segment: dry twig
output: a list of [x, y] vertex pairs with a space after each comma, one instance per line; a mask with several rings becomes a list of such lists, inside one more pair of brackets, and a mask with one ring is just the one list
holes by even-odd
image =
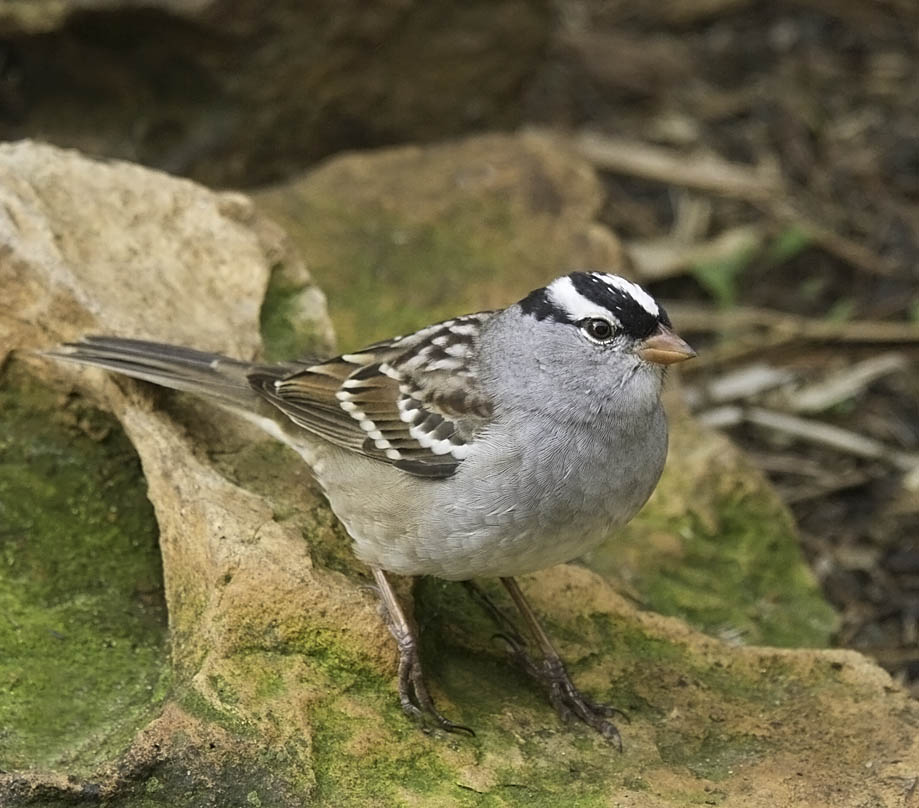
[[798, 210], [790, 201], [792, 196], [777, 169], [770, 165], [749, 166], [731, 162], [707, 153], [687, 155], [674, 149], [609, 136], [595, 132], [585, 131], [574, 138], [575, 149], [583, 156], [601, 169], [683, 187], [694, 188], [745, 201], [755, 205], [774, 218], [802, 230], [825, 251], [870, 274], [888, 276], [896, 269], [890, 261]]
[[688, 406], [692, 409], [696, 409], [705, 404], [722, 404], [727, 402], [748, 400], [762, 393], [791, 382], [794, 378], [790, 371], [779, 369], [765, 363], [756, 362], [721, 375], [700, 386], [687, 386], [684, 393]]
[[732, 228], [707, 241], [688, 243], [669, 237], [658, 239], [626, 242], [624, 248], [642, 281], [653, 281], [682, 274], [695, 265], [731, 259], [740, 253], [757, 250], [763, 243], [765, 236], [764, 229], [751, 225]]
[[886, 375], [906, 369], [908, 365], [906, 357], [897, 353], [885, 353], [841, 369], [818, 382], [786, 393], [784, 397], [783, 406], [794, 412], [814, 413], [824, 411], [855, 396], [876, 380]]
[[669, 184], [708, 191], [727, 196], [749, 200], [766, 200], [782, 191], [780, 176], [774, 169], [763, 167], [758, 169], [729, 162], [711, 154], [686, 155], [674, 150], [641, 142], [617, 138], [594, 132], [586, 131], [575, 137], [575, 147], [588, 161], [605, 170], [637, 176]]
[[904, 472], [913, 472], [919, 465], [919, 454], [901, 451], [872, 438], [861, 435], [852, 431], [813, 420], [759, 407], [745, 407], [728, 405], [703, 412], [698, 415], [699, 419], [710, 426], [723, 427], [739, 424], [743, 422], [755, 424], [800, 439], [821, 445], [859, 457], [885, 462]]
[[[724, 310], [705, 305], [670, 302], [664, 305], [682, 333], [731, 333], [735, 338], [728, 344], [704, 351], [685, 371], [691, 375], [708, 368], [762, 354], [768, 350], [803, 343], [827, 343], [857, 345], [898, 345], [903, 349], [919, 345], [919, 325], [901, 322], [871, 321], [826, 321], [754, 307], [740, 307]], [[738, 332], [746, 332], [749, 338], [737, 339]]]

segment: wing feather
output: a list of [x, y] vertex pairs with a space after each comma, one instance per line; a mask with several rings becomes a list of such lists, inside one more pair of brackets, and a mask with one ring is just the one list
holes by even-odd
[[374, 344], [358, 352], [343, 355], [282, 376], [256, 372], [248, 378], [253, 389], [302, 428], [341, 447], [386, 462], [420, 477], [442, 478], [452, 475], [471, 450], [471, 442], [492, 415], [492, 403], [482, 389], [477, 376], [476, 350], [479, 329], [493, 315], [490, 311], [441, 322], [408, 336]]

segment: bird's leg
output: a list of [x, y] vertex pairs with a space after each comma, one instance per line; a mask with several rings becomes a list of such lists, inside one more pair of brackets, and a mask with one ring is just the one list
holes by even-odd
[[438, 711], [424, 681], [420, 657], [419, 642], [411, 625], [400, 605], [393, 589], [384, 571], [375, 567], [371, 567], [379, 592], [383, 608], [389, 629], [396, 641], [399, 652], [398, 676], [400, 703], [403, 710], [407, 715], [423, 721], [427, 717], [431, 719], [442, 729], [449, 732], [464, 732], [475, 735], [470, 728], [452, 722]]
[[621, 710], [592, 701], [581, 693], [571, 680], [562, 661], [515, 580], [509, 576], [500, 579], [511, 596], [537, 642], [543, 655], [542, 665], [536, 666], [529, 660], [529, 665], [523, 667], [531, 674], [530, 668], [535, 669], [535, 676], [547, 689], [550, 701], [562, 718], [567, 719], [574, 715], [599, 732], [607, 739], [617, 744], [621, 752], [622, 745], [619, 731], [609, 718], [616, 714], [628, 718]]
[[495, 603], [484, 589], [471, 579], [462, 582], [464, 587], [489, 615], [500, 631], [493, 637], [501, 639], [507, 644], [509, 654], [514, 662], [533, 678], [539, 679], [541, 675], [541, 666], [531, 658], [527, 650], [527, 642], [513, 621], [500, 606]]
[[621, 710], [594, 702], [580, 693], [571, 680], [560, 658], [515, 581], [511, 578], [502, 578], [503, 582], [526, 620], [543, 654], [541, 662], [534, 661], [527, 651], [527, 643], [512, 620], [475, 581], [464, 581], [463, 585], [488, 613], [501, 631], [496, 635], [507, 643], [510, 655], [514, 662], [533, 678], [539, 681], [548, 690], [550, 700], [562, 717], [568, 719], [576, 715], [621, 747], [621, 740], [617, 729], [607, 718], [617, 713], [627, 718]]

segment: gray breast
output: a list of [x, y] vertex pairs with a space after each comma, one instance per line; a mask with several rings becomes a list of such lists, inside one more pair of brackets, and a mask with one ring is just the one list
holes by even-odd
[[589, 433], [561, 424], [544, 423], [511, 433], [498, 423], [454, 477], [441, 483], [413, 539], [417, 549], [419, 572], [451, 578], [521, 574], [575, 558], [633, 517], [650, 495], [664, 466], [667, 440], [666, 421], [660, 407], [638, 419], [621, 420], [608, 429]]

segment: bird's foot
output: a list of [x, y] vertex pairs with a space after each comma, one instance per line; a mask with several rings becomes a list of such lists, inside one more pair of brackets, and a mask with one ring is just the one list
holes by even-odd
[[469, 728], [451, 721], [437, 710], [424, 679], [417, 636], [412, 624], [403, 611], [390, 582], [382, 569], [371, 567], [376, 583], [376, 589], [381, 598], [380, 611], [392, 635], [396, 641], [399, 653], [398, 678], [400, 704], [405, 714], [423, 723], [432, 722], [438, 727], [448, 732], [465, 732], [473, 736], [474, 732]]
[[502, 632], [498, 636], [507, 643], [509, 656], [526, 674], [541, 684], [548, 694], [549, 700], [561, 718], [569, 722], [575, 716], [600, 733], [603, 737], [612, 742], [622, 751], [622, 741], [618, 729], [610, 719], [613, 715], [619, 715], [628, 722], [628, 716], [620, 709], [594, 701], [582, 693], [572, 681], [560, 658], [549, 656], [537, 662], [527, 653], [525, 643], [520, 640], [519, 634], [515, 636]]
[[598, 732], [607, 740], [613, 743], [622, 751], [622, 741], [618, 728], [610, 719], [617, 714], [628, 722], [628, 716], [620, 709], [594, 701], [583, 694], [574, 684], [560, 659], [548, 657], [543, 660], [536, 677], [547, 690], [550, 701], [562, 719], [569, 720], [573, 717], [577, 717]]
[[[622, 741], [619, 731], [610, 718], [618, 714], [628, 721], [628, 716], [617, 708], [596, 702], [581, 693], [572, 681], [562, 661], [536, 622], [531, 625], [544, 645], [544, 657], [537, 660], [530, 655], [526, 641], [512, 620], [475, 581], [464, 581], [464, 586], [489, 614], [500, 630], [495, 636], [506, 643], [509, 656], [514, 663], [529, 676], [539, 682], [547, 692], [550, 702], [563, 720], [569, 720], [576, 716], [617, 746], [622, 752]], [[535, 620], [525, 602], [524, 616]], [[523, 598], [515, 583], [508, 587], [513, 595], [515, 591]]]
[[397, 641], [400, 656], [398, 671], [399, 694], [401, 707], [406, 714], [422, 723], [430, 721], [442, 730], [453, 733], [462, 732], [474, 737], [475, 733], [471, 728], [456, 723], [445, 717], [437, 708], [425, 682], [417, 642], [412, 634], [399, 636], [398, 632], [392, 631]]

